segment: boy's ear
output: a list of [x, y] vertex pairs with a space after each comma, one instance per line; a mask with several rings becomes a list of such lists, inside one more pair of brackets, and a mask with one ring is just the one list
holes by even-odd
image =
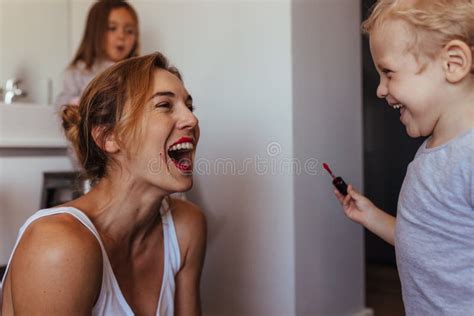
[[101, 136], [102, 131], [103, 133], [103, 128], [101, 127], [95, 127], [92, 131], [92, 136], [95, 142], [99, 148], [108, 153], [112, 154], [116, 153], [120, 151], [120, 148], [117, 142], [116, 142], [114, 133], [111, 133], [105, 137], [105, 139], [104, 140]]
[[460, 81], [466, 77], [470, 73], [472, 68], [473, 58], [472, 53], [470, 48], [464, 41], [458, 40], [452, 40], [446, 44], [443, 50], [444, 61], [443, 64], [444, 69], [446, 78], [450, 83], [456, 83]]

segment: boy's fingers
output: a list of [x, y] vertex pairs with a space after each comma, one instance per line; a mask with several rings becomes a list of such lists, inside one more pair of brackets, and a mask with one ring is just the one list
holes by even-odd
[[343, 204], [346, 208], [348, 206], [351, 199], [351, 197], [349, 194], [345, 196], [343, 200]]
[[348, 191], [349, 195], [350, 195], [355, 199], [357, 199], [361, 197], [360, 193], [355, 190], [351, 184], [348, 187]]

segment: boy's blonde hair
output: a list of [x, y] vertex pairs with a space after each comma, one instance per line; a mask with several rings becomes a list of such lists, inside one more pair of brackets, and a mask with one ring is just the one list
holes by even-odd
[[[398, 19], [406, 22], [413, 30], [413, 40], [411, 44], [408, 48], [418, 58], [422, 56], [433, 58], [439, 53], [440, 49], [446, 45], [449, 41], [456, 39], [463, 41], [469, 46], [474, 57], [474, 0], [380, 0], [372, 7], [370, 16], [362, 23], [362, 28], [363, 32], [370, 35], [374, 30], [380, 28], [387, 20], [394, 19]], [[474, 73], [474, 65], [471, 65], [471, 73]]]

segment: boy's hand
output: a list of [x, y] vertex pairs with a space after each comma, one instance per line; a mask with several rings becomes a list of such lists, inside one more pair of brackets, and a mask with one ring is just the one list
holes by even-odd
[[368, 224], [368, 219], [373, 212], [373, 211], [377, 209], [376, 207], [370, 200], [353, 189], [352, 185], [348, 185], [348, 193], [345, 197], [337, 190], [334, 191], [337, 198], [342, 205], [345, 213], [347, 217], [356, 222], [365, 226]]
[[345, 213], [347, 217], [363, 226], [384, 240], [394, 246], [395, 230], [395, 217], [383, 211], [375, 206], [370, 200], [353, 189], [352, 185], [348, 185], [348, 193], [345, 197], [335, 189], [335, 194], [337, 198], [342, 205]]

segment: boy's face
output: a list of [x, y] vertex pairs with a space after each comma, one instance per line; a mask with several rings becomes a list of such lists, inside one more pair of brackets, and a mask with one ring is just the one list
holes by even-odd
[[389, 105], [396, 110], [400, 109], [400, 120], [405, 126], [408, 134], [412, 137], [427, 136], [432, 134], [441, 115], [443, 100], [443, 90], [446, 83], [442, 66], [438, 59], [426, 59], [424, 67], [409, 50], [413, 38], [413, 32], [405, 22], [398, 20], [389, 20], [380, 27], [372, 32], [370, 36], [370, 47], [373, 60], [380, 77], [380, 81], [377, 91], [377, 97], [386, 99]]

